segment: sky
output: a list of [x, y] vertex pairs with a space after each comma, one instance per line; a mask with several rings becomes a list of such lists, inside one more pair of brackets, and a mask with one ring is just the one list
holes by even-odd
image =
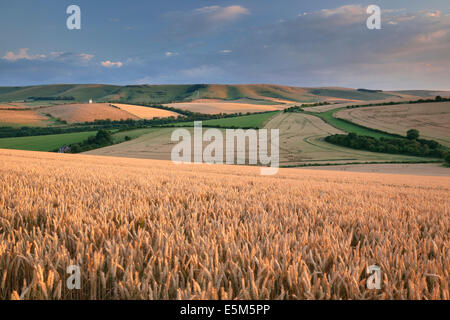
[[[227, 84], [266, 83], [308, 87], [329, 86], [391, 90], [410, 89], [427, 89], [450, 90], [450, 0], [436, 0], [333, 1], [279, 0], [167, 0], [163, 1], [145, 0], [95, 0], [42, 0], [0, 0], [0, 86], [17, 86], [62, 83], [97, 83], [127, 85], [138, 84], [166, 84], [221, 83]], [[365, 11], [369, 5], [378, 5], [381, 9], [381, 30], [369, 30], [365, 24], [370, 15]], [[69, 5], [78, 5], [81, 10], [81, 30], [69, 30], [65, 23], [70, 15], [65, 12]]]

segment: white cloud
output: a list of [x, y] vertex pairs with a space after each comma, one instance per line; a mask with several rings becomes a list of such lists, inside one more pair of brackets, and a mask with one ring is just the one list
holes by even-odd
[[250, 14], [249, 10], [243, 6], [235, 5], [224, 7], [215, 5], [213, 6], [208, 6], [200, 8], [187, 12], [170, 12], [167, 16], [170, 20], [170, 26], [168, 30], [172, 35], [183, 36], [190, 36], [190, 37], [216, 31], [233, 22], [242, 16]]
[[243, 15], [249, 14], [249, 10], [247, 8], [237, 5], [225, 7], [215, 6], [209, 6], [200, 8], [193, 11], [198, 14], [207, 16], [210, 21], [218, 23], [232, 21]]
[[232, 52], [232, 50], [227, 49], [219, 51], [219, 53], [227, 54]]
[[2, 59], [12, 62], [19, 60], [29, 60], [44, 59], [47, 57], [46, 56], [42, 54], [36, 55], [32, 55], [28, 54], [28, 48], [20, 48], [16, 54], [12, 51], [7, 52], [5, 56], [2, 57]]
[[166, 57], [176, 56], [179, 54], [176, 52], [167, 51], [165, 54]]
[[87, 61], [86, 62], [91, 60], [94, 56], [93, 54], [83, 53], [81, 53], [78, 55], [83, 61]]
[[109, 60], [105, 61], [102, 61], [101, 64], [103, 67], [110, 68], [121, 68], [123, 65], [123, 63], [119, 61], [117, 62], [113, 62]]
[[439, 17], [441, 16], [441, 12], [438, 10], [434, 12], [431, 12], [427, 13], [427, 16], [432, 17]]

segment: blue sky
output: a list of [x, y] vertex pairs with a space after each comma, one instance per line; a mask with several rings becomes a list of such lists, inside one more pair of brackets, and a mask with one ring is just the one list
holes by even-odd
[[[122, 1], [76, 1], [48, 0], [42, 1], [2, 0], [0, 4], [0, 86], [7, 86], [60, 83], [156, 84], [177, 83], [272, 83], [299, 86], [335, 86], [389, 89], [450, 89], [450, 0], [342, 1], [267, 0], [217, 1], [210, 0]], [[366, 26], [368, 4], [378, 4], [382, 10], [382, 30], [369, 30]], [[71, 3], [81, 7], [81, 30], [67, 30], [66, 25], [66, 9]]]

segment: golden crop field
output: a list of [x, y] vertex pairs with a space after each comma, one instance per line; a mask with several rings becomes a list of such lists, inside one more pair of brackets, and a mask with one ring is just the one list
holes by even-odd
[[22, 110], [19, 109], [15, 110], [0, 110], [0, 125], [7, 125], [11, 124], [18, 125], [37, 125], [35, 126], [45, 125], [48, 118], [40, 114], [36, 111], [32, 110]]
[[[167, 161], [130, 159], [6, 150], [0, 150], [0, 299], [383, 299], [450, 299], [448, 283], [450, 269], [449, 206], [450, 178], [418, 176], [283, 169], [275, 176], [260, 176], [257, 167], [213, 165], [175, 165]], [[382, 286], [379, 290], [366, 289], [366, 267], [376, 264], [381, 268]], [[66, 288], [67, 270], [68, 265], [78, 265], [81, 271], [81, 290]]]
[[179, 116], [179, 114], [175, 112], [170, 111], [161, 109], [142, 106], [133, 105], [125, 104], [118, 104], [114, 103], [113, 105], [118, 108], [127, 112], [134, 115], [135, 116], [142, 119], [151, 119], [156, 117], [163, 118], [172, 117], [170, 116], [175, 117]]
[[69, 123], [77, 123], [81, 122], [107, 119], [114, 120], [139, 119], [134, 115], [117, 108], [112, 107], [109, 103], [94, 103], [92, 104], [72, 104], [60, 105], [43, 108], [39, 110], [42, 113], [47, 113], [56, 118], [67, 121]]
[[423, 138], [435, 140], [444, 145], [450, 148], [450, 102], [441, 102], [437, 103], [409, 104], [386, 106], [379, 106], [340, 110], [336, 113], [335, 117], [346, 119], [358, 124], [373, 128], [404, 135], [410, 129], [418, 129]]

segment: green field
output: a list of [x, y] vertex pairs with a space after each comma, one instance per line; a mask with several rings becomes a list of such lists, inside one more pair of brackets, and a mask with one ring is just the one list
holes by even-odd
[[[265, 123], [269, 120], [274, 116], [280, 112], [278, 111], [264, 113], [234, 117], [219, 119], [214, 119], [202, 121], [203, 126], [214, 126], [220, 128], [228, 128], [233, 127], [240, 128], [238, 127], [247, 128], [260, 128], [264, 127]], [[173, 125], [179, 127], [191, 127], [195, 124], [192, 122], [181, 122]]]
[[95, 135], [97, 131], [91, 131], [87, 132], [82, 132], [62, 134], [47, 135], [35, 136], [24, 137], [2, 138], [0, 140], [0, 148], [9, 149], [15, 149], [35, 151], [52, 151], [59, 148], [63, 145], [67, 145], [81, 142], [91, 136]]
[[137, 129], [125, 131], [121, 131], [113, 134], [113, 137], [114, 143], [120, 143], [124, 141], [126, 136], [130, 137], [132, 139], [138, 138], [142, 135], [153, 132], [153, 131], [160, 130], [160, 128], [144, 128], [140, 129]]
[[394, 138], [397, 136], [386, 133], [378, 132], [352, 123], [341, 119], [336, 118], [332, 115], [340, 110], [345, 109], [345, 108], [341, 108], [335, 109], [320, 113], [309, 112], [305, 112], [305, 113], [316, 116], [320, 118], [329, 124], [336, 128], [349, 133], [353, 133], [364, 136], [369, 136], [377, 138], [382, 138], [380, 137], [389, 138]]

